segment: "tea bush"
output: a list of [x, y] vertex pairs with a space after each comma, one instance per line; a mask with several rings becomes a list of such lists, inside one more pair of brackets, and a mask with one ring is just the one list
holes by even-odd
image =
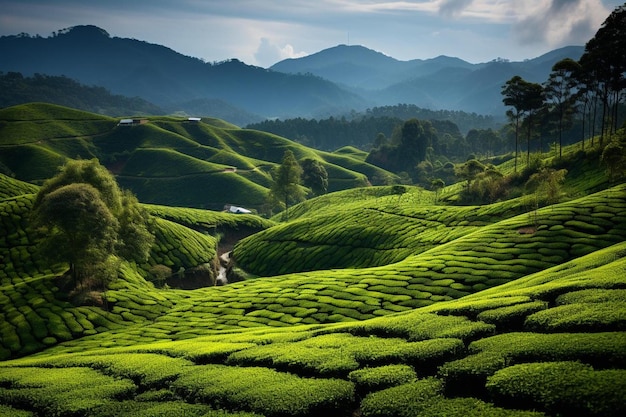
[[378, 391], [395, 386], [412, 382], [417, 379], [417, 375], [413, 368], [407, 365], [401, 364], [395, 365], [388, 365], [377, 367], [367, 367], [353, 371], [348, 374], [348, 379], [355, 384], [356, 389], [359, 394], [363, 395], [373, 391]]
[[551, 414], [566, 416], [622, 416], [626, 411], [626, 370], [620, 369], [594, 370], [591, 366], [577, 362], [549, 362], [545, 363], [532, 363], [515, 365], [498, 371], [488, 379], [486, 386], [496, 403], [518, 408], [539, 408]]
[[218, 365], [200, 365], [189, 369], [172, 384], [174, 390], [189, 401], [200, 402], [217, 407], [259, 413], [268, 417], [289, 415], [298, 416], [317, 414], [327, 414], [336, 415], [351, 408], [354, 404], [354, 386], [351, 382], [335, 379], [325, 379], [303, 378], [269, 369], [256, 367], [243, 368]]

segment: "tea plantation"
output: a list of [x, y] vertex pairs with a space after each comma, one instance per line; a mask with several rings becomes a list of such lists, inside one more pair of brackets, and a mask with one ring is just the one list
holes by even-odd
[[[600, 187], [595, 172], [584, 188], [577, 173], [566, 186], [582, 190], [562, 202], [537, 208], [531, 195], [483, 206], [436, 205], [432, 193], [418, 188], [368, 187], [330, 193], [293, 207], [288, 221], [158, 204], [143, 204], [154, 219], [155, 240], [146, 263], [121, 262], [118, 277], [104, 293], [84, 287], [80, 298], [68, 293], [61, 277], [68, 265], [47, 263], [38, 252], [39, 231], [32, 229], [29, 216], [38, 187], [0, 173], [0, 415], [14, 416], [338, 416], [623, 416], [626, 412], [626, 183]], [[195, 165], [179, 151], [187, 146], [197, 150], [227, 142], [230, 148], [249, 146], [249, 137], [257, 134], [217, 125], [186, 125], [173, 118], [159, 118], [152, 128], [176, 134], [146, 135], [151, 145], [166, 144], [182, 164], [175, 169], [212, 169], [226, 159]], [[214, 286], [221, 238], [249, 234], [234, 247], [231, 257], [248, 279], [222, 286]], [[202, 276], [209, 285], [191, 290], [176, 289], [176, 281]], [[37, 119], [36, 107], [12, 110], [15, 119]], [[271, 147], [255, 149], [254, 159], [272, 158], [283, 151]], [[171, 271], [166, 285], [160, 281], [156, 269]], [[133, 158], [154, 148], [142, 145], [140, 153], [131, 143]], [[108, 135], [107, 129], [93, 137], [94, 143]], [[344, 151], [332, 157], [349, 158]], [[164, 176], [190, 173], [162, 172]]]

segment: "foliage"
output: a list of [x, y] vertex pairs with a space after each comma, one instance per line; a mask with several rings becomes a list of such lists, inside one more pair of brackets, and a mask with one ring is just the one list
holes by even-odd
[[0, 76], [0, 88], [3, 92], [0, 102], [0, 107], [8, 107], [30, 102], [46, 102], [112, 116], [120, 116], [133, 113], [154, 114], [164, 113], [160, 108], [138, 97], [131, 98], [120, 95], [112, 95], [106, 88], [84, 85], [64, 76], [54, 76], [35, 73], [32, 77], [24, 77], [21, 73], [9, 72]]
[[364, 368], [350, 372], [348, 379], [354, 383], [358, 392], [365, 394], [374, 391], [378, 391], [395, 386], [412, 382], [418, 378], [412, 367], [402, 364], [397, 365], [388, 365], [370, 368]]
[[489, 378], [486, 386], [496, 402], [512, 407], [529, 409], [538, 408], [543, 409], [550, 413], [557, 413], [561, 415], [577, 415], [581, 413], [591, 416], [621, 416], [626, 410], [626, 399], [624, 393], [626, 389], [626, 371], [622, 369], [596, 370], [588, 365], [577, 362], [549, 362], [522, 364], [508, 367], [497, 372]]
[[290, 203], [294, 202], [298, 202], [304, 199], [304, 194], [300, 187], [301, 182], [302, 170], [295, 157], [292, 151], [288, 150], [284, 153], [281, 165], [273, 172], [273, 182], [270, 191], [270, 200], [275, 200], [281, 203], [285, 210], [285, 220], [289, 220], [288, 213]]
[[78, 160], [69, 162], [61, 169], [59, 174], [45, 183], [38, 192], [34, 204], [34, 225], [47, 233], [42, 240], [43, 253], [55, 262], [64, 261], [68, 262], [75, 285], [91, 277], [97, 277], [104, 287], [115, 276], [117, 268], [113, 254], [118, 254], [127, 259], [142, 262], [146, 260], [154, 238], [148, 229], [149, 219], [147, 212], [140, 206], [136, 198], [129, 192], [121, 192], [114, 178], [96, 159], [88, 161]]
[[262, 413], [268, 417], [287, 415], [298, 416], [324, 413], [333, 410], [349, 408], [354, 400], [353, 383], [334, 379], [307, 379], [265, 368], [253, 367], [242, 368], [219, 365], [206, 365], [194, 367], [179, 377], [173, 384], [173, 389], [189, 401], [200, 401], [214, 406], [237, 410], [246, 410]]
[[92, 185], [81, 183], [75, 183], [58, 188], [42, 197], [35, 210], [35, 226], [46, 228], [46, 238], [43, 242], [42, 253], [54, 262], [68, 262], [75, 285], [91, 276], [87, 276], [88, 272], [104, 271], [106, 275], [98, 278], [105, 284], [112, 279], [108, 268], [102, 268], [114, 247], [118, 222], [100, 197], [100, 193]]
[[302, 182], [304, 186], [310, 188], [313, 195], [318, 196], [326, 193], [328, 189], [328, 174], [325, 168], [316, 160], [308, 158], [300, 162], [303, 172]]

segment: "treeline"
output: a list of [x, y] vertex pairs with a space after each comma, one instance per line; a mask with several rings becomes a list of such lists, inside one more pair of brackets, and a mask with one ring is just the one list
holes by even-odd
[[[322, 150], [332, 151], [345, 146], [353, 146], [368, 151], [380, 145], [380, 134], [389, 139], [398, 137], [402, 124], [409, 119], [429, 120], [435, 129], [440, 143], [448, 143], [450, 151], [456, 146], [455, 141], [459, 140], [463, 141], [463, 134], [474, 128], [483, 129], [492, 129], [498, 127], [493, 117], [467, 113], [460, 111], [433, 110], [423, 109], [414, 105], [400, 104], [395, 106], [376, 107], [361, 113], [355, 112], [348, 116], [338, 117], [330, 117], [326, 119], [312, 119], [298, 118], [283, 120], [268, 120], [248, 125], [247, 128], [269, 132], [290, 139], [307, 146]], [[467, 152], [469, 148], [463, 143], [461, 152]], [[448, 148], [444, 146], [441, 151], [448, 154]], [[451, 153], [450, 157], [458, 156]]]
[[120, 95], [113, 95], [106, 89], [102, 87], [83, 85], [74, 80], [64, 76], [54, 76], [35, 74], [31, 77], [26, 77], [18, 72], [12, 72], [4, 73], [0, 72], [0, 108], [8, 107], [31, 102], [45, 102], [111, 116], [118, 116], [142, 114], [164, 114], [162, 109], [138, 97], [132, 98]]
[[464, 135], [472, 129], [494, 129], [501, 125], [493, 116], [487, 115], [483, 115], [454, 110], [434, 110], [422, 108], [412, 104], [399, 104], [392, 106], [386, 106], [376, 107], [366, 110], [365, 115], [373, 117], [382, 117], [386, 116], [400, 119], [404, 121], [414, 118], [421, 120], [431, 120], [441, 121], [445, 120], [453, 122]]
[[585, 139], [590, 138], [593, 144], [594, 137], [599, 136], [599, 145], [603, 146], [605, 138], [615, 133], [624, 122], [626, 112], [623, 103], [626, 85], [626, 4], [616, 8], [604, 22], [592, 39], [586, 44], [584, 53], [578, 61], [567, 58], [556, 63], [553, 67], [548, 79], [542, 84], [529, 82], [517, 75], [508, 80], [502, 89], [503, 103], [511, 109], [506, 113], [514, 130], [516, 163], [519, 150], [525, 148], [529, 160], [532, 146], [540, 152], [544, 150], [548, 141], [554, 141], [558, 145], [560, 157], [563, 145], [570, 142], [572, 130], [577, 124], [576, 141], [581, 141], [584, 150]]

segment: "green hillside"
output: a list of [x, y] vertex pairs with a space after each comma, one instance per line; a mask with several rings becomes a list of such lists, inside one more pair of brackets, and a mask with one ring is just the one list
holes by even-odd
[[[346, 177], [335, 176], [335, 181], [360, 182], [372, 168], [360, 165], [349, 149], [328, 156], [272, 135], [168, 117], [155, 117], [138, 126], [113, 126], [101, 133], [65, 139], [41, 134], [34, 143], [4, 142], [2, 151], [33, 147], [63, 160], [73, 157], [68, 149], [84, 151], [83, 157], [108, 155], [106, 161], [122, 185], [136, 181], [150, 193], [166, 200], [157, 204], [138, 198], [154, 219], [155, 241], [145, 264], [122, 261], [116, 278], [105, 291], [69, 292], [63, 277], [67, 264], [49, 265], [38, 252], [39, 235], [29, 221], [37, 186], [0, 173], [0, 415], [31, 416], [319, 416], [622, 416], [626, 407], [626, 182], [609, 184], [595, 150], [575, 166], [566, 159], [577, 152], [573, 147], [561, 161], [569, 167], [561, 202], [538, 207], [539, 195], [531, 193], [484, 206], [437, 205], [434, 193], [410, 186], [361, 187], [330, 193], [292, 207], [289, 222], [194, 208], [193, 201], [217, 202], [215, 194], [252, 199], [266, 189], [269, 167], [279, 162], [285, 149], [292, 149], [298, 158], [315, 157]], [[231, 261], [245, 280], [217, 286], [218, 255], [233, 246]], [[38, 121], [39, 105], [10, 109]], [[442, 190], [446, 201], [453, 201], [463, 183]], [[9, 158], [1, 161], [19, 178]], [[79, 118], [93, 115], [68, 112]]]
[[371, 178], [393, 178], [394, 175], [367, 163], [359, 155], [333, 154], [314, 150], [277, 136], [252, 130], [244, 130], [215, 119], [191, 122], [184, 118], [159, 116], [137, 119], [138, 123], [131, 126], [119, 126], [117, 119], [43, 103], [34, 103], [0, 109], [0, 165], [6, 173], [24, 181], [40, 183], [54, 175], [58, 167], [69, 159], [81, 158], [86, 159], [97, 158], [117, 175], [120, 185], [133, 191], [142, 202], [178, 206], [219, 209], [228, 203], [258, 209], [262, 208], [271, 182], [270, 169], [281, 162], [284, 153], [288, 148], [299, 158], [311, 158], [320, 161], [329, 174], [329, 191], [336, 191], [366, 185]]
[[[374, 288], [374, 281], [341, 286], [340, 271], [250, 280], [243, 283], [192, 291], [156, 290], [129, 266], [123, 270], [123, 278], [106, 295], [110, 311], [98, 307], [76, 306], [56, 299], [49, 276], [3, 279], [3, 353], [22, 345], [17, 356], [52, 345], [43, 352], [0, 362], [0, 409], [7, 415], [104, 415], [293, 416], [320, 415], [348, 416], [357, 411], [364, 416], [458, 415], [523, 416], [572, 415], [619, 416], [625, 411], [626, 351], [626, 249], [623, 228], [618, 243], [499, 286], [457, 299], [399, 313], [372, 311], [378, 318], [342, 322], [350, 313], [368, 317], [358, 306], [387, 307], [402, 300]], [[624, 185], [553, 209], [559, 213], [581, 206], [591, 211], [602, 202], [623, 214], [625, 189]], [[483, 227], [457, 240], [486, 239], [517, 226], [519, 219], [514, 218]], [[329, 324], [310, 321], [325, 314]], [[386, 288], [393, 289], [394, 277], [387, 277]], [[440, 248], [455, 246], [456, 239]], [[408, 269], [396, 264], [397, 272]]]

